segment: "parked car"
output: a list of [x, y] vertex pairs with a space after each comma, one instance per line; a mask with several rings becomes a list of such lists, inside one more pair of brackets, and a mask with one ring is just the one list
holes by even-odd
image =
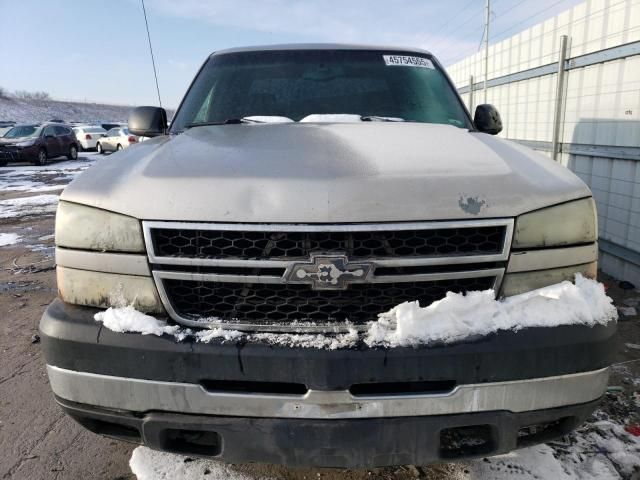
[[10, 129], [0, 140], [0, 165], [5, 165], [10, 162], [31, 162], [37, 165], [45, 165], [48, 159], [66, 155], [71, 161], [77, 159], [78, 153], [78, 143], [74, 134], [69, 126], [47, 123], [42, 124], [31, 124], [17, 125]]
[[[164, 109], [139, 106], [129, 118], [129, 133], [153, 138], [85, 171], [62, 192], [56, 219], [56, 256], [59, 297], [46, 309], [40, 324], [43, 351], [55, 399], [70, 416], [93, 432], [185, 455], [211, 456], [234, 463], [258, 462], [353, 468], [424, 463], [498, 454], [564, 435], [587, 419], [607, 390], [608, 369], [616, 349], [616, 324], [539, 326], [409, 346], [369, 346], [362, 336], [380, 314], [408, 301], [425, 307], [449, 293], [482, 290], [482, 298], [508, 297], [582, 276], [594, 278], [597, 267], [596, 207], [589, 188], [568, 169], [533, 150], [494, 136], [503, 128], [496, 108], [478, 104], [473, 120], [439, 62], [425, 50], [358, 46], [287, 45], [224, 50], [211, 55], [198, 73], [168, 128]], [[354, 347], [340, 346], [338, 334], [355, 339]], [[317, 341], [332, 348], [302, 348]], [[120, 333], [141, 327], [151, 334]], [[446, 315], [433, 320], [444, 329]]]
[[101, 154], [107, 152], [118, 151], [128, 147], [133, 144], [138, 143], [138, 137], [130, 133], [127, 127], [117, 127], [111, 129], [101, 136], [96, 143], [96, 151]]
[[0, 121], [0, 137], [1, 137], [10, 129], [17, 123], [13, 121]]
[[94, 150], [98, 141], [107, 133], [103, 128], [96, 126], [79, 125], [72, 127], [81, 150]]
[[108, 123], [100, 123], [100, 126], [106, 130], [110, 130], [114, 128], [121, 127], [126, 127], [126, 124], [120, 123], [110, 123], [106, 122]]

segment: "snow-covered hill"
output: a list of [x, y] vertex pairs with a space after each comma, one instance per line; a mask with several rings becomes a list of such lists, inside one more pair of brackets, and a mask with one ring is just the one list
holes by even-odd
[[[68, 122], [94, 122], [98, 121], [121, 122], [126, 122], [129, 114], [134, 106], [115, 105], [48, 100], [8, 98], [0, 97], [0, 120], [22, 122], [39, 122], [54, 119], [61, 119]], [[169, 118], [173, 116], [173, 111], [167, 111]]]

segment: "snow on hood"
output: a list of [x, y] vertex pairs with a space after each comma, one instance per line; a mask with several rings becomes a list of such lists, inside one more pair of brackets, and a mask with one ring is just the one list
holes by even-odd
[[95, 315], [95, 320], [102, 322], [105, 327], [117, 332], [134, 332], [161, 336], [165, 334], [174, 335], [179, 341], [191, 337], [200, 342], [243, 340], [294, 347], [334, 349], [352, 347], [362, 340], [366, 345], [391, 347], [427, 345], [435, 343], [452, 343], [475, 339], [500, 331], [516, 331], [526, 328], [581, 324], [591, 326], [617, 320], [617, 310], [600, 283], [577, 274], [575, 284], [568, 281], [501, 300], [495, 300], [493, 290], [469, 292], [465, 295], [449, 292], [443, 299], [421, 308], [417, 302], [406, 302], [379, 316], [378, 320], [369, 323], [366, 332], [360, 334], [353, 329], [346, 333], [337, 335], [264, 333], [250, 334], [220, 328], [196, 331], [176, 326], [169, 326], [163, 321], [137, 311], [132, 306], [112, 307]]
[[267, 223], [333, 223], [442, 220], [511, 217], [547, 206], [592, 195], [585, 184], [565, 167], [525, 147], [485, 134], [445, 125], [404, 122], [357, 122], [353, 123], [271, 123], [194, 127], [180, 134], [158, 137], [130, 147], [95, 165], [67, 187], [62, 195], [63, 200], [86, 204], [147, 220], [205, 221]]

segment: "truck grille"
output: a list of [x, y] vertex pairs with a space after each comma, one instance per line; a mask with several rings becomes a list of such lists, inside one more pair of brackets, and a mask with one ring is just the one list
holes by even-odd
[[387, 311], [403, 302], [418, 300], [421, 306], [426, 306], [436, 300], [443, 298], [448, 291], [461, 292], [493, 288], [494, 278], [486, 277], [426, 282], [409, 282], [353, 285], [343, 291], [315, 291], [304, 285], [268, 284], [249, 284], [176, 280], [169, 279], [164, 281], [164, 288], [175, 310], [180, 316], [193, 319], [215, 317], [228, 322], [238, 319], [261, 324], [276, 324], [296, 322], [300, 320], [330, 324], [348, 321], [358, 325], [377, 319], [377, 314]]
[[427, 230], [375, 231], [351, 232], [302, 232], [262, 231], [258, 232], [188, 229], [152, 229], [152, 240], [156, 255], [165, 257], [214, 259], [231, 258], [245, 259], [266, 258], [306, 258], [313, 252], [345, 252], [354, 259], [362, 259], [376, 257], [455, 255], [482, 254], [494, 254], [502, 252], [505, 228], [498, 226], [484, 226], [464, 228], [444, 228]]
[[441, 298], [449, 291], [462, 292], [499, 287], [508, 257], [514, 220], [492, 220], [382, 224], [322, 225], [275, 225], [162, 222], [144, 222], [145, 239], [155, 281], [165, 307], [172, 318], [182, 324], [193, 326], [223, 326], [242, 330], [267, 331], [339, 331], [354, 326], [363, 329], [380, 314], [403, 302], [417, 300], [423, 307]]

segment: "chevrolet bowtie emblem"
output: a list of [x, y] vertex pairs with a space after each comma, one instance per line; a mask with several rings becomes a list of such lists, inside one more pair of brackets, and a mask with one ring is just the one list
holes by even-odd
[[310, 262], [293, 263], [287, 270], [285, 274], [285, 279], [286, 283], [298, 284], [309, 284], [315, 290], [342, 290], [346, 289], [349, 283], [361, 283], [367, 280], [372, 270], [372, 264], [368, 263], [349, 263], [347, 256], [338, 254], [312, 254]]

